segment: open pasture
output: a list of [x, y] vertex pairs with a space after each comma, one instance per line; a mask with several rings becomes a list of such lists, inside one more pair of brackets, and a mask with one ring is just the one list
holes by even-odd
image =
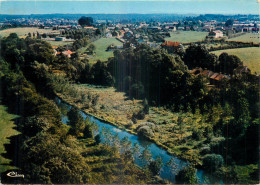
[[[94, 49], [95, 55], [93, 56], [88, 56], [88, 59], [92, 62], [96, 61], [97, 60], [106, 61], [109, 57], [113, 57], [113, 52], [111, 51], [106, 51], [107, 47], [112, 44], [114, 44], [116, 46], [122, 46], [123, 44], [115, 38], [102, 38], [92, 43], [96, 46], [95, 51]], [[86, 47], [84, 47], [78, 50], [79, 53], [84, 54], [88, 46]]]
[[246, 33], [246, 34], [233, 38], [226, 40], [229, 41], [236, 41], [245, 42], [249, 42], [260, 43], [260, 34], [258, 33]]
[[260, 48], [258, 47], [252, 47], [248, 48], [240, 48], [234, 49], [220, 50], [212, 52], [218, 56], [222, 53], [225, 52], [229, 54], [230, 55], [234, 55], [238, 56], [243, 62], [245, 66], [246, 65], [250, 68], [253, 73], [255, 72], [258, 74], [260, 74]]
[[170, 32], [171, 37], [166, 37], [165, 40], [169, 41], [173, 41], [185, 43], [195, 42], [199, 41], [203, 41], [208, 34], [208, 32], [189, 31], [177, 31], [173, 32]]
[[9, 35], [11, 33], [15, 33], [19, 36], [21, 37], [23, 36], [27, 36], [30, 31], [31, 34], [35, 33], [35, 35], [38, 31], [40, 34], [47, 33], [59, 33], [59, 31], [55, 31], [51, 29], [40, 29], [36, 27], [26, 27], [22, 28], [13, 28], [2, 30], [0, 32], [0, 36], [4, 37]]

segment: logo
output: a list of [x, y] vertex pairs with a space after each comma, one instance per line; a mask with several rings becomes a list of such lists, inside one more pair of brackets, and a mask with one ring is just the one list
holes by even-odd
[[19, 174], [16, 172], [12, 171], [8, 173], [7, 176], [9, 177], [18, 178], [16, 177], [23, 178], [24, 178], [24, 175], [23, 174]]

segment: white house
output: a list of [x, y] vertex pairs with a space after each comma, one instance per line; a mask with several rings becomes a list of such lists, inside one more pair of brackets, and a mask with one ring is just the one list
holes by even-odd
[[215, 30], [217, 31], [212, 31], [209, 33], [209, 37], [218, 38], [222, 38], [223, 36], [223, 32], [219, 30]]

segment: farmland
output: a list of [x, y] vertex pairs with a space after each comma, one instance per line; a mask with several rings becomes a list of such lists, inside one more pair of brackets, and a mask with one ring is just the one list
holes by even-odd
[[179, 31], [175, 32], [170, 32], [171, 37], [164, 38], [166, 39], [164, 40], [171, 41], [176, 41], [184, 43], [188, 43], [192, 42], [201, 41], [205, 39], [205, 38], [208, 34], [208, 32], [204, 32], [190, 31]]
[[255, 33], [246, 33], [248, 34], [241, 35], [241, 36], [229, 39], [227, 40], [230, 41], [234, 41], [249, 42], [260, 43], [260, 35]]
[[222, 50], [211, 52], [217, 55], [219, 55], [224, 52], [225, 52], [231, 55], [235, 55], [237, 56], [243, 61], [244, 65], [246, 65], [250, 68], [253, 73], [255, 72], [259, 74], [260, 74], [260, 48], [258, 47], [253, 47], [249, 48], [242, 48], [234, 49]]
[[5, 154], [7, 152], [4, 146], [10, 144], [10, 140], [9, 137], [16, 135], [20, 134], [19, 133], [18, 131], [14, 129], [15, 125], [13, 119], [15, 119], [17, 116], [10, 114], [7, 111], [7, 107], [0, 105], [0, 118], [1, 116], [0, 123], [0, 164], [0, 173], [1, 173], [7, 170], [14, 169], [15, 167], [10, 165], [11, 161], [11, 160], [4, 157], [3, 154]]
[[59, 31], [54, 31], [51, 29], [40, 29], [36, 27], [25, 27], [23, 28], [14, 28], [2, 30], [0, 32], [0, 36], [4, 37], [9, 35], [11, 33], [15, 33], [19, 36], [26, 36], [29, 32], [31, 33], [35, 33], [39, 32], [40, 34], [45, 33], [59, 33]]
[[[109, 57], [113, 57], [113, 52], [107, 52], [106, 50], [109, 45], [113, 44], [117, 46], [122, 46], [123, 44], [114, 38], [102, 38], [92, 43], [95, 45], [96, 49], [95, 50], [95, 56], [88, 56], [90, 61], [95, 61], [99, 59], [99, 60], [104, 61], [108, 59]], [[87, 47], [84, 47], [80, 49], [77, 51], [82, 54], [84, 53]]]

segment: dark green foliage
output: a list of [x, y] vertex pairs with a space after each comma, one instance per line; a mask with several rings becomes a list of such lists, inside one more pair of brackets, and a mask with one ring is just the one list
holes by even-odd
[[36, 116], [30, 116], [32, 117], [28, 117], [23, 121], [22, 130], [23, 134], [24, 134], [30, 137], [34, 136], [38, 133], [42, 131], [46, 131], [50, 128], [50, 124], [46, 118], [44, 118]]
[[196, 175], [196, 171], [197, 171], [195, 167], [191, 166], [186, 166], [185, 168], [180, 171], [179, 172], [177, 176], [176, 177], [176, 181], [181, 184], [197, 184], [198, 182], [197, 176]]
[[65, 147], [65, 145], [59, 141], [59, 137], [49, 134], [45, 133], [43, 134], [39, 134], [31, 138], [25, 142], [22, 147], [22, 152], [25, 154], [23, 158], [23, 169], [26, 175], [26, 180], [31, 183], [83, 183], [89, 170], [88, 165], [84, 161], [81, 155], [77, 152], [77, 148], [71, 144], [70, 147]]
[[229, 19], [225, 22], [225, 26], [228, 27], [233, 25], [234, 20], [233, 19]]
[[143, 110], [145, 114], [149, 114], [149, 105], [147, 100], [146, 98], [143, 102], [143, 108], [144, 106]]
[[94, 138], [97, 144], [99, 144], [101, 142], [101, 138], [100, 134], [99, 134], [94, 137]]
[[88, 17], [82, 16], [78, 21], [78, 22], [82, 27], [87, 26], [91, 26], [93, 23], [93, 18], [92, 17]]
[[159, 175], [162, 167], [163, 166], [162, 157], [157, 156], [155, 160], [152, 160], [148, 166], [149, 170], [152, 172], [153, 176], [158, 175]]
[[[89, 121], [89, 123], [86, 123], [83, 133], [84, 134], [84, 138], [93, 138], [93, 132], [92, 125]], [[96, 142], [98, 143], [101, 141], [97, 141], [98, 139], [98, 138], [95, 137], [95, 139], [97, 139]]]
[[203, 162], [203, 166], [205, 170], [210, 172], [214, 172], [218, 169], [223, 166], [224, 162], [224, 160], [222, 156], [221, 155], [213, 154], [208, 154], [204, 157]]
[[192, 69], [196, 67], [200, 67], [209, 69], [215, 71], [215, 69], [217, 65], [217, 56], [209, 53], [205, 46], [199, 46], [201, 45], [196, 46], [194, 45], [190, 45], [186, 50], [186, 52], [184, 56], [184, 60], [185, 64], [190, 68], [188, 69]]
[[236, 56], [232, 55], [228, 55], [227, 53], [222, 53], [219, 57], [219, 66], [217, 70], [218, 71], [222, 72], [223, 73], [229, 74], [233, 74], [234, 69], [241, 65], [243, 65], [243, 64], [240, 59]]
[[85, 122], [82, 115], [80, 113], [78, 109], [74, 107], [72, 107], [70, 111], [69, 111], [67, 115], [68, 115], [69, 122], [68, 123], [71, 127], [70, 132], [71, 134], [76, 136], [77, 137], [82, 137], [83, 135], [88, 138], [90, 135], [90, 127], [88, 127], [86, 128]]
[[175, 58], [161, 50], [154, 50], [145, 45], [140, 45], [134, 50], [130, 48], [123, 51], [114, 51], [114, 59], [111, 59], [108, 64], [108, 69], [116, 81], [115, 85], [118, 90], [125, 91], [130, 98], [146, 98], [148, 102], [154, 102], [155, 105], [170, 105], [174, 104], [177, 112], [180, 108], [180, 105], [186, 108], [188, 104], [187, 100], [191, 100], [184, 97], [189, 97], [189, 88], [191, 76], [188, 72], [187, 68], [181, 60], [180, 58]]

